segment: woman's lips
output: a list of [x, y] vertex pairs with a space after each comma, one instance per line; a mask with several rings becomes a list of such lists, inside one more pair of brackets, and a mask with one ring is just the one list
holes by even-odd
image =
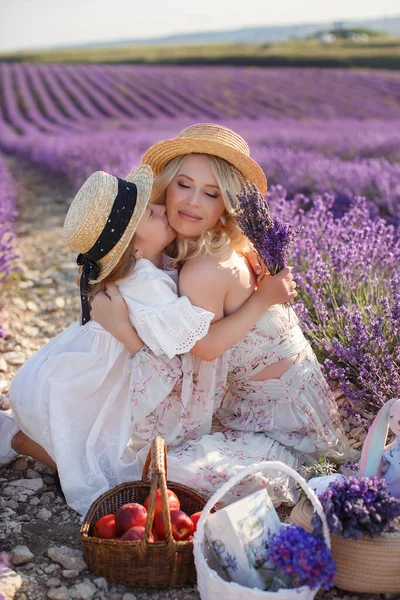
[[203, 219], [190, 213], [185, 211], [179, 210], [178, 213], [180, 217], [184, 220], [192, 222], [197, 222], [199, 221]]

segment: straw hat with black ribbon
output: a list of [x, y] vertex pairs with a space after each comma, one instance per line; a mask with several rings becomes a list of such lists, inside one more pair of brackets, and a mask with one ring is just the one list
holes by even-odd
[[102, 171], [95, 172], [84, 183], [75, 196], [70, 206], [64, 222], [63, 235], [66, 244], [73, 250], [78, 251], [77, 264], [83, 267], [80, 283], [83, 325], [90, 320], [89, 304], [87, 295], [89, 283], [97, 283], [105, 279], [117, 265], [123, 254], [128, 247], [136, 230], [138, 224], [145, 211], [150, 197], [153, 181], [152, 168], [146, 164], [142, 164], [127, 175], [124, 180]]
[[155, 144], [146, 151], [142, 158], [142, 163], [148, 164], [152, 167], [154, 176], [158, 175], [168, 163], [175, 157], [191, 153], [201, 153], [213, 155], [224, 159], [236, 167], [245, 179], [255, 184], [264, 197], [267, 190], [267, 182], [265, 174], [257, 162], [250, 157], [250, 150], [244, 139], [232, 130], [220, 125], [208, 123], [198, 123], [190, 126], [181, 131], [177, 137]]

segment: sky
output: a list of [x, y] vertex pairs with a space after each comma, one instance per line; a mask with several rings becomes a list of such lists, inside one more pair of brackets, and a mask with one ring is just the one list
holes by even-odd
[[0, 0], [0, 50], [10, 50], [55, 47], [100, 41], [110, 41], [137, 38], [148, 38], [178, 33], [233, 29], [250, 26], [263, 26], [372, 18], [379, 18], [400, 15], [400, 0], [280, 0], [181, 0]]

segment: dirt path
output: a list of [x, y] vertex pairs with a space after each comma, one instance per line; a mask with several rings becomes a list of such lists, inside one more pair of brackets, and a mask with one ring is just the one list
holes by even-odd
[[[0, 342], [0, 407], [7, 410], [9, 384], [17, 369], [37, 350], [63, 329], [79, 318], [79, 293], [74, 281], [76, 273], [75, 255], [65, 248], [61, 235], [63, 221], [74, 191], [63, 183], [14, 158], [8, 158], [9, 166], [19, 186], [19, 219], [17, 231], [19, 249], [23, 255], [21, 269], [8, 284], [0, 302], [0, 318], [8, 337]], [[0, 470], [0, 549], [10, 553], [18, 546], [27, 546], [32, 556], [24, 549], [14, 559], [14, 583], [22, 576], [22, 585], [15, 595], [16, 600], [40, 600], [45, 599], [66, 600], [70, 598], [124, 600], [175, 600], [200, 599], [196, 589], [156, 591], [139, 590], [111, 584], [89, 572], [80, 562], [79, 517], [67, 505], [55, 486], [54, 471], [31, 459], [19, 458], [11, 466]], [[318, 598], [329, 600], [336, 598], [366, 598], [366, 595], [351, 596], [335, 590], [318, 594]], [[79, 553], [71, 561], [69, 554]], [[3, 592], [0, 575], [0, 599]], [[70, 550], [59, 550], [63, 545]]]

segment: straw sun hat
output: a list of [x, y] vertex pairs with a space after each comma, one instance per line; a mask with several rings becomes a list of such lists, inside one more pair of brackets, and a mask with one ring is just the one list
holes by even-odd
[[[101, 282], [113, 270], [128, 247], [135, 232], [140, 219], [143, 215], [148, 204], [153, 182], [152, 168], [146, 164], [142, 164], [127, 175], [124, 180], [118, 179], [112, 175], [101, 171], [93, 173], [85, 182], [75, 196], [70, 206], [64, 222], [63, 233], [64, 240], [69, 247], [84, 256], [87, 252], [91, 261], [97, 263], [98, 273], [94, 280], [90, 276], [90, 283]], [[107, 239], [110, 249], [103, 257], [97, 258], [102, 248], [95, 250], [95, 246], [107, 224], [111, 222], [110, 217], [116, 222], [116, 227], [110, 229], [107, 233]], [[129, 201], [134, 210], [125, 215], [126, 227], [121, 235], [121, 215], [125, 206]], [[120, 209], [114, 205], [117, 201], [121, 204]], [[124, 185], [125, 181], [135, 186]], [[113, 241], [112, 233], [116, 236]]]
[[169, 161], [178, 156], [190, 153], [202, 153], [214, 155], [224, 159], [235, 166], [247, 180], [256, 185], [264, 197], [267, 190], [267, 181], [263, 171], [256, 161], [251, 158], [249, 147], [243, 138], [232, 130], [220, 125], [205, 123], [199, 123], [186, 128], [175, 138], [163, 141], [149, 148], [142, 157], [142, 162], [151, 165], [155, 176], [159, 174]]

